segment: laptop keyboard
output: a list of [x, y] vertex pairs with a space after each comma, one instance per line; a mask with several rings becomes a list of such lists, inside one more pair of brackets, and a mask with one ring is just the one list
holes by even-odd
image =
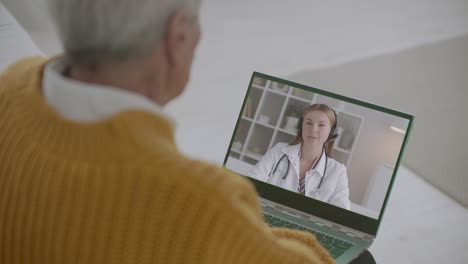
[[315, 235], [317, 239], [325, 249], [329, 251], [330, 255], [336, 259], [344, 253], [353, 246], [353, 244], [342, 240], [332, 236], [330, 236], [312, 229], [308, 228], [295, 224], [283, 219], [264, 213], [266, 223], [271, 226], [278, 227], [282, 227], [299, 230], [307, 231]]

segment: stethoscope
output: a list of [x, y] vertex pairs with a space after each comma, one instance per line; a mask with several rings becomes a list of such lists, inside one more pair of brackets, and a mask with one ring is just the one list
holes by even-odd
[[[284, 158], [286, 158], [287, 164], [287, 168], [282, 178], [284, 181], [287, 176], [289, 171], [290, 163], [289, 159], [288, 159], [286, 154], [284, 154], [279, 160], [274, 167], [272, 171], [270, 171], [269, 176], [270, 178], [271, 176], [271, 175], [275, 173], [279, 165]], [[326, 173], [328, 161], [328, 157], [329, 156], [325, 155], [325, 166], [323, 176], [322, 176], [318, 186], [317, 189], [320, 189]], [[312, 169], [316, 169], [315, 168], [320, 161], [322, 154], [323, 156], [323, 151], [322, 153], [319, 160], [315, 163]]]

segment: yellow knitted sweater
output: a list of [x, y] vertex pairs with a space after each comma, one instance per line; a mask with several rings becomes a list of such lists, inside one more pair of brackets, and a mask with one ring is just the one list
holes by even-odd
[[41, 95], [42, 69], [47, 60], [40, 58], [29, 58], [21, 61], [12, 66], [0, 76], [0, 264], [64, 264], [71, 263], [98, 264], [117, 263], [121, 264], [172, 263], [289, 263], [333, 263], [333, 261], [312, 235], [296, 231], [269, 228], [263, 221], [257, 195], [248, 181], [222, 168], [185, 157], [178, 150], [174, 142], [173, 129], [169, 121], [160, 116], [142, 111], [123, 112], [96, 123], [80, 123], [64, 119], [49, 108]]

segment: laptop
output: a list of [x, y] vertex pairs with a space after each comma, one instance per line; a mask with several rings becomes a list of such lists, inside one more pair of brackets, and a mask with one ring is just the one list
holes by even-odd
[[[371, 246], [376, 237], [409, 135], [413, 121], [412, 115], [309, 86], [260, 73], [254, 72], [251, 78], [224, 161], [224, 167], [246, 177], [253, 182], [260, 196], [265, 220], [269, 225], [307, 231], [315, 235], [317, 239], [339, 264], [350, 262]], [[317, 156], [314, 167], [310, 167], [304, 177], [299, 177], [299, 165], [293, 160], [304, 152], [300, 138], [304, 138], [305, 129], [304, 114], [308, 121], [310, 110], [321, 108], [319, 118], [329, 118], [330, 132], [326, 151]], [[302, 140], [309, 147], [311, 141], [307, 138]], [[337, 120], [332, 131], [332, 119]], [[332, 109], [328, 112], [322, 109]]]

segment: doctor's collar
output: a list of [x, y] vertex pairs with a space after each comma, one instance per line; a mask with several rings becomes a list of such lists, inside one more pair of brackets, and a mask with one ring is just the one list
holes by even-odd
[[[300, 151], [302, 144], [303, 143], [298, 143], [300, 144], [293, 145], [289, 145], [283, 148], [282, 151], [285, 154], [290, 158], [295, 158], [299, 159], [300, 155]], [[327, 157], [325, 151], [322, 151], [322, 153], [319, 160], [317, 165], [316, 166], [315, 170], [323, 177], [324, 173], [326, 162]]]

